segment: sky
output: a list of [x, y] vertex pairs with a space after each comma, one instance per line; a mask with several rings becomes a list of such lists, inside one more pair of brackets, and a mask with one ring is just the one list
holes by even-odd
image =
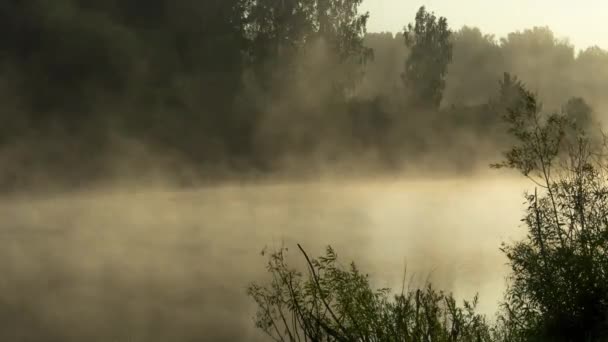
[[427, 9], [447, 18], [451, 28], [458, 29], [464, 25], [479, 27], [483, 32], [502, 37], [508, 33], [538, 26], [547, 26], [551, 28], [558, 38], [566, 38], [579, 50], [596, 45], [608, 50], [608, 0], [444, 0], [364, 0], [362, 7], [365, 11], [369, 11], [371, 16], [368, 25], [368, 32], [378, 32], [383, 31], [398, 32], [408, 23], [413, 21], [417, 10], [421, 5], [425, 5]]

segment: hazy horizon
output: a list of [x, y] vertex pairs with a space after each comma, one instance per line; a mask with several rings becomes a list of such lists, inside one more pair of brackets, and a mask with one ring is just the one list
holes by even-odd
[[488, 1], [466, 0], [456, 2], [447, 0], [406, 1], [398, 0], [365, 0], [361, 6], [362, 10], [371, 12], [368, 24], [368, 32], [389, 32], [396, 33], [402, 31], [403, 27], [412, 21], [418, 8], [423, 5], [439, 16], [446, 17], [451, 28], [458, 29], [464, 26], [477, 27], [484, 33], [494, 35], [498, 38], [503, 37], [512, 32], [520, 31], [534, 27], [549, 27], [555, 34], [558, 39], [567, 39], [579, 51], [593, 46], [597, 46], [603, 49], [608, 49], [608, 29], [603, 25], [605, 15], [608, 11], [608, 2], [585, 0], [574, 3], [568, 3], [561, 1], [538, 0], [533, 2], [528, 2], [524, 0], [502, 1]]

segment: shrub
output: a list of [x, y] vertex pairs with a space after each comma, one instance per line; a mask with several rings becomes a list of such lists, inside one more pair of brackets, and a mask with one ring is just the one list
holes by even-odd
[[580, 341], [597, 341], [607, 336], [608, 328], [608, 188], [606, 182], [606, 145], [596, 138], [600, 135], [585, 133], [570, 111], [548, 115], [541, 113], [541, 107], [534, 96], [519, 81], [511, 84], [519, 96], [508, 107], [505, 117], [510, 133], [517, 139], [517, 144], [505, 154], [505, 161], [493, 166], [514, 168], [532, 180], [537, 186], [533, 194], [526, 194], [527, 210], [523, 220], [528, 232], [526, 239], [502, 246], [511, 267], [510, 283], [503, 306], [502, 325], [505, 340]]
[[286, 247], [270, 254], [267, 268], [272, 277], [267, 285], [250, 284], [248, 293], [258, 305], [256, 325], [275, 341], [436, 341], [441, 342], [490, 341], [491, 331], [484, 317], [476, 313], [477, 297], [459, 306], [453, 296], [434, 289], [430, 284], [423, 288], [414, 290], [403, 288], [399, 294], [392, 294], [389, 289], [371, 289], [367, 275], [361, 273], [353, 262], [346, 268], [339, 264], [337, 255], [331, 247], [327, 248], [325, 255], [316, 259], [310, 259], [302, 248], [298, 245], [307, 263], [307, 271], [303, 273], [289, 266], [286, 260]]

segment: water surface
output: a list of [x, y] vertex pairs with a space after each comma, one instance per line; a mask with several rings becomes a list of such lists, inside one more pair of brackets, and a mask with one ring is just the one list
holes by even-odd
[[[441, 287], [467, 297], [480, 292], [482, 312], [493, 313], [504, 287], [505, 261], [498, 248], [501, 242], [521, 233], [519, 226], [525, 183], [493, 179], [458, 179], [452, 180], [355, 182], [236, 186], [224, 186], [198, 190], [115, 190], [0, 200], [0, 319], [3, 323], [0, 341], [248, 341], [260, 338], [252, 323], [254, 309], [243, 291], [249, 281], [264, 279], [264, 259], [259, 253], [263, 247], [294, 246], [300, 242], [311, 254], [318, 255], [328, 243], [334, 246], [345, 263], [354, 260], [369, 273], [377, 286], [399, 287], [406, 263], [408, 276], [420, 282], [428, 278]], [[300, 257], [292, 247], [292, 258]]]

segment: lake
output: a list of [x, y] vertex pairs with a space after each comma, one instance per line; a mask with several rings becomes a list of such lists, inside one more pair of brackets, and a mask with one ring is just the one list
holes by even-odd
[[523, 191], [531, 186], [525, 182], [485, 177], [453, 179], [353, 181], [266, 185], [229, 185], [197, 190], [173, 190], [165, 188], [135, 188], [0, 199], [0, 319], [3, 323], [0, 341], [249, 341], [263, 338], [253, 325], [254, 308], [244, 292], [249, 281], [264, 281], [266, 259], [259, 254], [263, 248], [290, 247], [290, 257], [299, 260], [294, 243], [301, 243], [311, 255], [319, 255], [327, 244], [333, 245], [344, 264], [353, 260], [370, 275], [375, 286], [400, 288], [405, 266], [409, 280], [418, 284], [430, 278], [437, 287], [453, 292], [459, 297], [471, 298], [478, 291], [480, 295], [480, 310], [492, 317], [505, 286], [506, 260], [498, 249], [501, 243], [524, 233], [519, 221], [523, 212]]

